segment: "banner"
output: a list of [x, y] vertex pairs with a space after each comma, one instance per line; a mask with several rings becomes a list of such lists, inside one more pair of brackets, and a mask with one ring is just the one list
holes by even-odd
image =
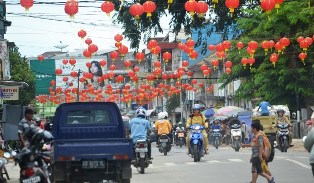
[[0, 77], [4, 80], [10, 80], [11, 77], [10, 73], [10, 69], [9, 54], [7, 44], [7, 40], [1, 40], [0, 43], [0, 54], [1, 64], [1, 68], [3, 75]]
[[19, 87], [17, 86], [1, 86], [0, 88], [1, 92], [0, 93], [0, 97], [4, 100], [19, 100]]
[[51, 80], [55, 80], [56, 79], [55, 70], [56, 69], [55, 64], [55, 60], [53, 59], [46, 59], [41, 62], [37, 60], [30, 60], [30, 66], [33, 73], [35, 74], [36, 78], [36, 95], [42, 95], [49, 94], [49, 89]]

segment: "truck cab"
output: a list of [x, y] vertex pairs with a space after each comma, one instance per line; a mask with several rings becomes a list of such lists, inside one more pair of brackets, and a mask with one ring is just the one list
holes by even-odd
[[51, 159], [52, 175], [52, 182], [100, 182], [104, 180], [112, 180], [121, 183], [129, 183], [132, 174], [131, 165], [131, 160], [133, 157], [133, 144], [131, 139], [127, 138], [121, 114], [116, 104], [109, 102], [78, 102], [74, 103], [66, 103], [62, 104], [56, 109], [55, 116], [53, 120], [52, 132], [54, 137], [54, 141], [52, 147]]

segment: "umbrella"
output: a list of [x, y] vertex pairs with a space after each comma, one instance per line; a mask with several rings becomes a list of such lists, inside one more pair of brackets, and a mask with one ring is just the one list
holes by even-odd
[[223, 107], [219, 109], [218, 110], [216, 114], [217, 116], [221, 115], [230, 117], [231, 116], [238, 113], [239, 112], [245, 111], [244, 109], [239, 107], [233, 106], [225, 106], [227, 107]]
[[213, 108], [210, 108], [202, 112], [205, 116], [207, 118], [209, 118], [215, 114], [215, 112]]

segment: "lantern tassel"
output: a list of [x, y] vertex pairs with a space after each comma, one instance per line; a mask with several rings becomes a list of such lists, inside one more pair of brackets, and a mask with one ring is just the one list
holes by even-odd
[[275, 62], [273, 62], [273, 66], [275, 67]]

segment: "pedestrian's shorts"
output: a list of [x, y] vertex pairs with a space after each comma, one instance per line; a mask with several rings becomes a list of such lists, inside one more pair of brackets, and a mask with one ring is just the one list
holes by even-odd
[[259, 174], [263, 173], [263, 168], [262, 170], [261, 162], [258, 157], [253, 157], [252, 160], [252, 173], [256, 173], [255, 172]]

